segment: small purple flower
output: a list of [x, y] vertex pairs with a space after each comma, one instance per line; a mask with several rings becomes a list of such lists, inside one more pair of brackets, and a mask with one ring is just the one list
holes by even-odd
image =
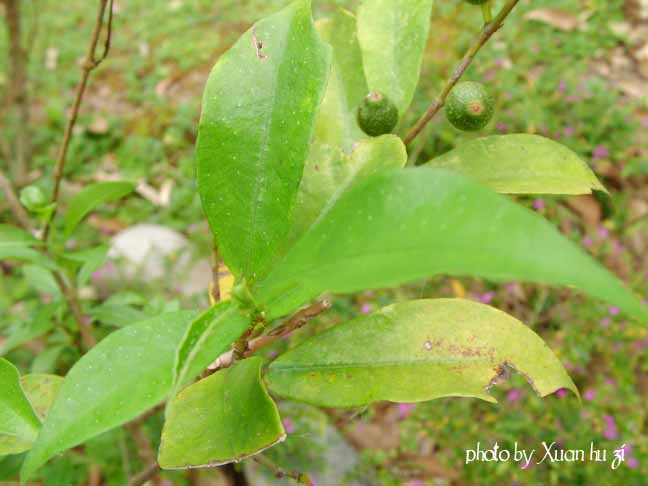
[[286, 433], [291, 434], [294, 432], [294, 425], [291, 419], [289, 418], [284, 418], [283, 421], [283, 425], [286, 432]]
[[567, 83], [564, 81], [560, 81], [560, 82], [558, 85], [558, 91], [562, 93], [563, 92], [567, 89]]
[[607, 239], [609, 236], [609, 230], [606, 228], [602, 226], [598, 228], [598, 235], [603, 239]]
[[410, 403], [399, 403], [398, 406], [398, 413], [399, 419], [403, 420], [407, 418], [412, 412], [416, 406], [416, 404]]
[[412, 480], [408, 483], [409, 485], [410, 486], [424, 486], [424, 482], [421, 480], [415, 479], [417, 480]]
[[637, 459], [633, 457], [629, 457], [626, 463], [628, 467], [634, 469], [639, 467], [639, 463]]
[[529, 469], [533, 467], [533, 463], [530, 459], [528, 462], [522, 462], [520, 465], [520, 469], [525, 470]]
[[539, 198], [538, 198], [534, 200], [533, 206], [535, 210], [540, 211], [544, 210], [545, 208], [545, 203], [543, 199]]
[[518, 289], [518, 283], [516, 282], [510, 282], [505, 285], [505, 289], [508, 294], [514, 295], [517, 293]]
[[596, 394], [595, 390], [590, 390], [592, 389], [588, 390], [583, 394], [583, 398], [587, 401], [592, 401], [595, 399], [596, 395]]
[[501, 133], [505, 133], [506, 131], [506, 126], [504, 122], [500, 121], [498, 121], [496, 126], [497, 130]]
[[573, 127], [569, 126], [564, 129], [564, 135], [567, 137], [571, 137], [575, 134], [575, 130]]
[[562, 388], [555, 393], [555, 395], [559, 398], [563, 398], [567, 396], [568, 392], [566, 389]]
[[646, 338], [642, 340], [638, 340], [633, 343], [633, 347], [638, 350], [641, 351], [647, 348], [648, 348], [648, 338]]
[[372, 304], [368, 303], [363, 303], [361, 306], [360, 310], [362, 314], [369, 314], [371, 311], [372, 313], [373, 308]]
[[507, 400], [512, 403], [516, 402], [521, 399], [523, 393], [519, 390], [513, 389], [508, 392], [507, 396]]
[[622, 243], [619, 241], [615, 241], [614, 244], [614, 250], [616, 254], [619, 254], [623, 252], [624, 251], [624, 247]]
[[611, 319], [607, 317], [600, 319], [600, 325], [602, 328], [606, 328], [610, 326], [611, 322]]
[[593, 158], [596, 159], [607, 158], [609, 155], [609, 150], [604, 146], [597, 146], [594, 150], [592, 154]]
[[479, 303], [480, 302], [484, 304], [488, 304], [492, 301], [495, 296], [495, 292], [491, 291], [485, 293], [478, 296]]
[[641, 125], [644, 127], [648, 127], [648, 118], [644, 118], [641, 122]]
[[617, 439], [618, 435], [618, 429], [615, 421], [613, 417], [609, 415], [605, 415], [604, 418], [605, 423], [605, 427], [603, 433], [603, 437], [609, 440], [613, 440]]
[[619, 315], [620, 311], [620, 310], [618, 307], [614, 306], [610, 306], [608, 309], [608, 313], [613, 316], [615, 316]]
[[587, 248], [591, 248], [593, 245], [593, 243], [592, 239], [588, 236], [587, 236], [583, 238], [583, 246], [585, 246]]

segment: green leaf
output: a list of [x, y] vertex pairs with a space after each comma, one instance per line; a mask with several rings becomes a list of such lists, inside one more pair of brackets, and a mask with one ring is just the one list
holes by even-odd
[[64, 256], [70, 259], [81, 263], [77, 276], [77, 287], [82, 287], [87, 284], [93, 273], [105, 263], [108, 253], [110, 247], [103, 245], [97, 247], [66, 254]]
[[357, 39], [355, 17], [345, 10], [339, 8], [332, 17], [317, 22], [317, 28], [323, 39], [333, 46], [333, 62], [326, 93], [317, 114], [314, 134], [293, 212], [290, 232], [283, 248], [289, 248], [332, 202], [359, 176], [381, 168], [383, 164], [393, 166], [399, 162], [400, 152], [405, 150], [401, 140], [394, 136], [368, 140], [356, 123], [356, 108], [367, 92], [360, 50]]
[[175, 387], [174, 391], [185, 385], [230, 347], [250, 326], [252, 322], [251, 313], [239, 308], [233, 301], [223, 301], [213, 306], [191, 322], [178, 348], [175, 367]]
[[393, 135], [385, 135], [380, 137], [363, 140], [356, 143], [351, 153], [347, 156], [338, 150], [336, 156], [321, 164], [315, 163], [306, 166], [304, 177], [301, 184], [294, 214], [294, 221], [289, 240], [293, 241], [306, 232], [308, 228], [327, 214], [337, 201], [355, 182], [371, 175], [385, 170], [403, 167], [407, 161], [407, 155], [405, 147], [401, 139]]
[[57, 363], [66, 348], [65, 344], [56, 345], [50, 344], [43, 351], [39, 352], [31, 363], [30, 372], [34, 374], [45, 374], [54, 372], [57, 367]]
[[29, 374], [21, 377], [21, 385], [32, 406], [33, 409], [41, 422], [44, 421], [63, 383], [64, 379], [60, 376], [49, 374]]
[[166, 314], [129, 326], [111, 334], [101, 341], [78, 361], [69, 372], [49, 413], [38, 438], [24, 463], [21, 474], [23, 480], [29, 479], [35, 471], [55, 455], [79, 444], [90, 438], [135, 418], [142, 413], [165, 399], [173, 384], [175, 357], [177, 347], [194, 313], [184, 311]]
[[38, 246], [43, 244], [43, 242], [39, 240], [29, 233], [19, 228], [10, 225], [0, 224], [0, 247], [5, 246]]
[[36, 438], [40, 427], [40, 422], [33, 409], [21, 386], [19, 372], [10, 362], [4, 359], [0, 359], [0, 455], [20, 453], [28, 449]]
[[86, 187], [70, 199], [65, 216], [64, 225], [64, 232], [65, 238], [68, 238], [83, 218], [98, 206], [107, 202], [119, 199], [131, 193], [136, 187], [134, 183], [121, 181], [97, 182]]
[[337, 326], [308, 340], [281, 356], [270, 365], [266, 379], [272, 391], [284, 397], [326, 407], [357, 407], [381, 400], [400, 402], [416, 402], [451, 396], [474, 397], [491, 402], [497, 402], [488, 392], [490, 387], [508, 371], [515, 370], [523, 374], [539, 396], [545, 396], [563, 388], [568, 388], [578, 396], [578, 391], [559, 360], [538, 335], [516, 319], [494, 308], [467, 300], [453, 299], [413, 301], [389, 306], [374, 313]]
[[313, 138], [307, 164], [323, 164], [319, 153], [326, 147], [334, 148], [347, 154], [351, 152], [352, 144], [358, 140], [366, 137], [358, 126], [356, 119], [357, 108], [367, 94], [368, 90], [362, 67], [362, 56], [357, 38], [355, 17], [346, 10], [340, 8], [329, 18], [318, 21], [316, 26], [323, 40], [332, 45], [333, 51], [331, 70], [324, 98], [317, 113]]
[[270, 447], [285, 439], [286, 435], [276, 406], [261, 381], [262, 358], [254, 357], [239, 362], [233, 366], [220, 371], [188, 387], [178, 395], [164, 425], [158, 461], [162, 469], [172, 469], [215, 466], [240, 460]]
[[66, 303], [59, 301], [40, 306], [29, 321], [21, 321], [15, 324], [6, 335], [6, 339], [0, 345], [0, 357], [19, 346], [32, 340], [39, 336], [48, 332], [54, 327], [55, 314], [66, 308]]
[[25, 246], [4, 245], [0, 245], [0, 260], [17, 260], [30, 262], [52, 270], [56, 270], [59, 268], [53, 260], [41, 252]]
[[593, 190], [607, 192], [590, 168], [579, 156], [562, 144], [540, 136], [524, 134], [493, 136], [472, 140], [430, 161], [424, 165], [434, 168], [441, 168], [462, 174], [501, 193], [522, 194], [590, 194]]
[[62, 296], [61, 292], [51, 271], [41, 266], [30, 264], [22, 266], [22, 271], [26, 281], [35, 289], [39, 292], [45, 294], [59, 298]]
[[267, 318], [285, 315], [325, 291], [353, 292], [369, 288], [384, 288], [437, 274], [474, 275], [500, 281], [519, 279], [550, 284], [574, 286], [618, 306], [639, 320], [648, 320], [648, 308], [612, 274], [537, 214], [460, 175], [438, 169], [414, 168], [377, 174], [356, 185], [341, 197], [331, 211], [300, 239], [271, 274], [253, 289], [254, 300], [267, 311]]
[[148, 317], [147, 314], [129, 305], [125, 305], [107, 304], [105, 303], [95, 307], [89, 311], [89, 315], [106, 325], [119, 327], [123, 327], [131, 325]]
[[237, 277], [242, 274], [249, 281], [263, 274], [271, 263], [288, 232], [291, 212], [298, 189], [312, 133], [316, 111], [324, 92], [329, 71], [330, 50], [319, 38], [311, 19], [310, 0], [298, 0], [279, 12], [256, 23], [216, 64], [211, 73], [205, 90], [196, 151], [198, 184], [204, 210], [224, 261]]
[[362, 52], [365, 74], [371, 92], [382, 92], [395, 103], [401, 116], [405, 113], [411, 102], [418, 82], [423, 55], [428, 35], [433, 0], [365, 0], [360, 6], [358, 12], [358, 36]]

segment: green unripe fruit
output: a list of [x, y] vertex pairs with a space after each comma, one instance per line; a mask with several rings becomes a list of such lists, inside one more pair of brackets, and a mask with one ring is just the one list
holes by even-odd
[[31, 211], [35, 212], [41, 210], [46, 206], [48, 202], [46, 197], [40, 188], [36, 186], [30, 185], [21, 190], [20, 195], [20, 201], [24, 207]]
[[394, 129], [398, 121], [399, 116], [397, 107], [384, 95], [380, 93], [370, 93], [363, 100], [358, 109], [357, 116], [357, 120], [360, 127], [367, 135], [373, 136], [377, 136], [389, 133]]
[[475, 82], [463, 82], [456, 85], [448, 97], [446, 103], [446, 114], [447, 118], [453, 126], [460, 130], [467, 131], [475, 131], [484, 128], [492, 118], [494, 111], [495, 102], [493, 98], [482, 84]]
[[478, 5], [483, 4], [489, 1], [490, 0], [466, 0], [467, 2], [472, 4], [474, 5]]

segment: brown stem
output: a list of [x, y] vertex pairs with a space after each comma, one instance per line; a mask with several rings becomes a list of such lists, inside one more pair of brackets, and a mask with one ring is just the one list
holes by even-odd
[[160, 470], [160, 466], [157, 462], [153, 462], [145, 469], [131, 478], [128, 483], [128, 486], [140, 486], [147, 482], [158, 474]]
[[[331, 304], [328, 300], [323, 300], [297, 312], [285, 322], [267, 334], [252, 339], [246, 342], [245, 350], [242, 357], [247, 357], [276, 341], [281, 339], [302, 327], [315, 317], [330, 308]], [[226, 368], [232, 365], [236, 359], [235, 350], [231, 350], [218, 357], [209, 367], [207, 374], [211, 374], [221, 369]]]
[[291, 478], [300, 485], [309, 486], [313, 484], [309, 477], [305, 474], [293, 471], [286, 471], [264, 455], [258, 455], [253, 457], [254, 461], [270, 470], [276, 479], [286, 478]]
[[210, 287], [210, 301], [214, 304], [220, 301], [221, 297], [220, 293], [219, 278], [219, 261], [220, 261], [218, 252], [215, 242], [214, 244], [212, 254], [213, 259], [212, 272], [212, 281]]
[[34, 232], [34, 227], [27, 213], [21, 204], [14, 190], [10, 181], [2, 171], [0, 171], [0, 189], [4, 194], [10, 209], [18, 222], [22, 227], [31, 232]]
[[87, 486], [101, 486], [102, 480], [102, 473], [101, 469], [98, 465], [94, 464], [89, 467], [88, 476]]
[[[82, 65], [82, 76], [77, 86], [75, 96], [71, 110], [69, 113], [62, 141], [55, 164], [54, 177], [54, 183], [51, 201], [53, 203], [57, 203], [59, 195], [61, 182], [65, 165], [67, 153], [73, 130], [75, 125], [91, 71], [95, 69], [105, 58], [108, 54], [110, 47], [112, 32], [112, 24], [113, 0], [100, 0], [96, 19], [87, 53]], [[96, 52], [97, 46], [104, 22], [104, 16], [107, 4], [109, 5], [108, 22], [106, 38], [102, 55], [97, 59]], [[47, 237], [49, 229], [49, 223], [57, 211], [56, 205], [52, 217], [46, 223], [43, 230], [42, 237], [44, 242]]]
[[12, 158], [12, 176], [19, 187], [26, 182], [31, 149], [29, 131], [29, 104], [28, 100], [26, 66], [27, 62], [27, 52], [23, 45], [21, 27], [21, 0], [4, 0], [6, 11], [6, 20], [9, 40], [8, 47], [9, 71], [10, 75], [9, 98], [9, 105], [15, 113], [15, 120], [13, 124], [15, 128], [15, 137]]
[[493, 21], [485, 25], [480, 35], [475, 40], [452, 75], [447, 81], [440, 94], [434, 102], [408, 133], [404, 139], [405, 145], [409, 145], [420, 133], [427, 124], [440, 110], [444, 105], [449, 94], [470, 65], [479, 51], [488, 41], [502, 26], [504, 21], [513, 9], [519, 2], [519, 0], [508, 0]]
[[56, 271], [53, 273], [55, 280], [65, 299], [67, 304], [73, 315], [78, 327], [83, 347], [87, 350], [91, 349], [96, 343], [93, 333], [90, 319], [83, 315], [77, 293], [75, 288], [68, 286], [60, 272]]
[[[53, 275], [58, 286], [65, 300], [77, 323], [83, 344], [85, 349], [89, 349], [96, 344], [92, 331], [90, 321], [84, 317], [81, 308], [76, 291], [73, 287], [68, 287], [62, 274], [58, 271], [54, 271]], [[34, 228], [27, 214], [20, 203], [10, 182], [6, 176], [0, 171], [0, 188], [4, 193], [9, 205], [19, 224], [26, 230], [32, 232]], [[46, 255], [48, 250], [42, 250]]]
[[[150, 464], [155, 462], [155, 453], [146, 434], [145, 434], [141, 423], [129, 423], [126, 427], [134, 441], [140, 458], [145, 464], [148, 463]], [[160, 486], [160, 479], [158, 474], [154, 474], [149, 478], [153, 486]]]

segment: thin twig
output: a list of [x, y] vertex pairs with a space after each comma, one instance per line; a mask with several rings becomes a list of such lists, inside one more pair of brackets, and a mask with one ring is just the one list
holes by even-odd
[[479, 51], [488, 41], [502, 26], [504, 21], [513, 9], [519, 2], [519, 0], [508, 0], [493, 21], [485, 25], [479, 37], [475, 40], [450, 78], [447, 80], [445, 85], [438, 97], [425, 113], [408, 133], [404, 139], [405, 145], [409, 145], [419, 134], [427, 124], [440, 110], [444, 105], [449, 94], [470, 65]]
[[128, 485], [131, 486], [140, 486], [147, 482], [158, 474], [160, 470], [160, 465], [156, 462], [154, 462], [145, 469], [139, 473], [129, 480]]
[[[87, 53], [82, 65], [82, 76], [77, 86], [74, 101], [68, 117], [62, 141], [56, 161], [54, 173], [54, 183], [51, 201], [53, 203], [57, 203], [68, 149], [83, 97], [85, 93], [91, 71], [95, 69], [107, 56], [109, 51], [112, 34], [112, 16], [113, 4], [112, 0], [100, 0], [96, 19]], [[108, 4], [110, 9], [108, 16], [108, 29], [102, 55], [98, 58], [96, 56], [96, 51], [103, 25], [106, 7]], [[55, 205], [53, 215], [46, 223], [43, 230], [42, 237], [44, 242], [46, 239], [49, 231], [50, 223], [58, 209]]]
[[77, 293], [75, 288], [67, 285], [63, 277], [59, 271], [54, 271], [53, 275], [58, 286], [65, 299], [67, 304], [73, 315], [78, 327], [83, 347], [87, 350], [91, 349], [96, 344], [96, 340], [93, 333], [90, 319], [83, 315]]
[[310, 486], [313, 484], [311, 479], [305, 474], [294, 471], [286, 471], [264, 455], [257, 455], [253, 457], [254, 461], [270, 470], [276, 479], [290, 478], [297, 482], [300, 485]]
[[8, 45], [8, 56], [10, 63], [10, 75], [9, 106], [15, 109], [15, 119], [13, 125], [15, 129], [14, 149], [11, 155], [12, 165], [12, 175], [18, 186], [23, 185], [27, 178], [28, 168], [31, 149], [29, 130], [29, 103], [27, 89], [27, 76], [26, 72], [27, 54], [22, 38], [22, 25], [21, 4], [20, 0], [5, 0], [6, 14], [6, 20], [9, 40]]
[[[323, 300], [297, 312], [285, 322], [267, 334], [248, 340], [242, 356], [247, 357], [276, 341], [281, 339], [296, 331], [305, 325], [312, 319], [330, 308], [331, 304], [329, 300]], [[236, 361], [234, 350], [231, 350], [218, 357], [208, 368], [208, 374], [212, 374], [221, 369], [229, 367]]]
[[27, 213], [21, 204], [16, 194], [8, 177], [0, 170], [0, 189], [4, 194], [10, 209], [18, 222], [21, 226], [31, 232], [34, 232], [34, 227]]
[[212, 305], [220, 301], [221, 297], [220, 293], [219, 264], [220, 260], [217, 247], [215, 243], [214, 243], [212, 251], [212, 257], [213, 261], [212, 268], [212, 279], [209, 290], [210, 296], [210, 301]]
[[[137, 448], [137, 450], [141, 460], [146, 464], [147, 463], [151, 464], [155, 462], [155, 453], [148, 438], [145, 433], [141, 423], [129, 423], [126, 427], [132, 438]], [[160, 486], [160, 480], [159, 475], [155, 474], [150, 478], [153, 486]]]

